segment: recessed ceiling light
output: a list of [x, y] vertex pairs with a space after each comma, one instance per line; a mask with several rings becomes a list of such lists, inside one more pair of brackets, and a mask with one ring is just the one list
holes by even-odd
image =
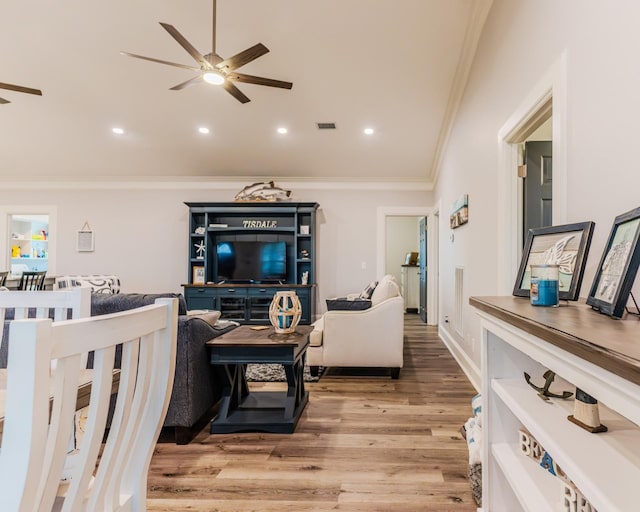
[[288, 132], [287, 128], [283, 127], [279, 127], [277, 130], [278, 133], [280, 134], [284, 134], [288, 133]]
[[364, 129], [364, 134], [368, 135], [372, 135], [374, 133], [374, 129], [369, 127]]
[[124, 129], [119, 127], [115, 127], [111, 129], [114, 134], [120, 135], [124, 134]]
[[208, 134], [210, 133], [210, 129], [206, 127], [203, 126], [198, 128], [199, 133], [204, 134]]

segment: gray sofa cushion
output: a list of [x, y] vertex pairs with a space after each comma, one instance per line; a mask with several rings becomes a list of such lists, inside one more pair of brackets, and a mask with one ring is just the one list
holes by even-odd
[[92, 293], [91, 300], [91, 316], [110, 314], [153, 304], [157, 298], [179, 298], [178, 311], [179, 316], [187, 313], [186, 302], [182, 294], [172, 293], [150, 294], [129, 293], [121, 294], [108, 294]]
[[336, 310], [357, 311], [369, 309], [371, 306], [371, 300], [358, 298], [354, 299], [340, 298], [334, 299], [326, 299], [327, 309], [328, 311]]

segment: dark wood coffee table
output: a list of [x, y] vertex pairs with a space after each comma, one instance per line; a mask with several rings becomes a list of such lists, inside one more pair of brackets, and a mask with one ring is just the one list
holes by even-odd
[[[223, 392], [218, 414], [211, 423], [211, 433], [226, 433], [244, 431], [262, 431], [276, 433], [293, 433], [302, 412], [308, 401], [308, 392], [305, 391], [303, 373], [307, 347], [312, 326], [298, 326], [293, 334], [276, 334], [273, 327], [264, 330], [256, 331], [245, 325], [207, 342], [210, 353], [210, 363], [220, 368], [223, 378]], [[288, 385], [286, 392], [270, 391], [249, 391], [245, 375], [246, 365], [250, 363], [259, 364], [283, 364]]]

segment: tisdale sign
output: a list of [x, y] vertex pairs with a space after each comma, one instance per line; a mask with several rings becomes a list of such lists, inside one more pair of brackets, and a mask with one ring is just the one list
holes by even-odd
[[277, 220], [243, 220], [242, 222], [243, 228], [255, 228], [264, 229], [273, 228], [277, 228]]

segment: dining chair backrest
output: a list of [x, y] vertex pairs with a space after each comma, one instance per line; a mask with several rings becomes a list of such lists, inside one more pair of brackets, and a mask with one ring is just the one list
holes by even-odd
[[28, 271], [24, 271], [21, 276], [21, 278], [18, 287], [19, 290], [24, 290], [35, 291], [44, 290], [44, 283], [46, 275], [46, 271], [38, 271], [34, 272]]
[[55, 321], [80, 318], [90, 316], [91, 304], [90, 289], [75, 288], [70, 290], [60, 291], [39, 291], [35, 293], [16, 290], [0, 293], [0, 321], [4, 321], [7, 316], [11, 319], [36, 318], [46, 318], [51, 317]]
[[2, 272], [0, 272], [0, 287], [5, 286], [9, 271], [4, 271]]
[[0, 292], [0, 342], [0, 368], [6, 367], [8, 348], [7, 349], [9, 331], [8, 326], [9, 320], [29, 318], [50, 318], [55, 321], [88, 317], [91, 313], [91, 296], [90, 289], [76, 288], [71, 290], [59, 291], [12, 291]]
[[[178, 304], [175, 298], [156, 300], [155, 304], [114, 314], [57, 322], [50, 319], [20, 320], [11, 323], [4, 430], [0, 455], [0, 493], [5, 511], [48, 511], [55, 507], [63, 511], [85, 510], [90, 511], [143, 511], [146, 507], [147, 474], [151, 458], [167, 409], [172, 388], [175, 366]], [[63, 496], [56, 497], [67, 456], [66, 449], [73, 422], [82, 354], [92, 350], [95, 354], [88, 417], [84, 434], [73, 461], [68, 485]], [[114, 355], [117, 344], [123, 344], [121, 368], [113, 415], [104, 446], [101, 451], [114, 381]], [[54, 371], [49, 371], [54, 360], [56, 364]]]

